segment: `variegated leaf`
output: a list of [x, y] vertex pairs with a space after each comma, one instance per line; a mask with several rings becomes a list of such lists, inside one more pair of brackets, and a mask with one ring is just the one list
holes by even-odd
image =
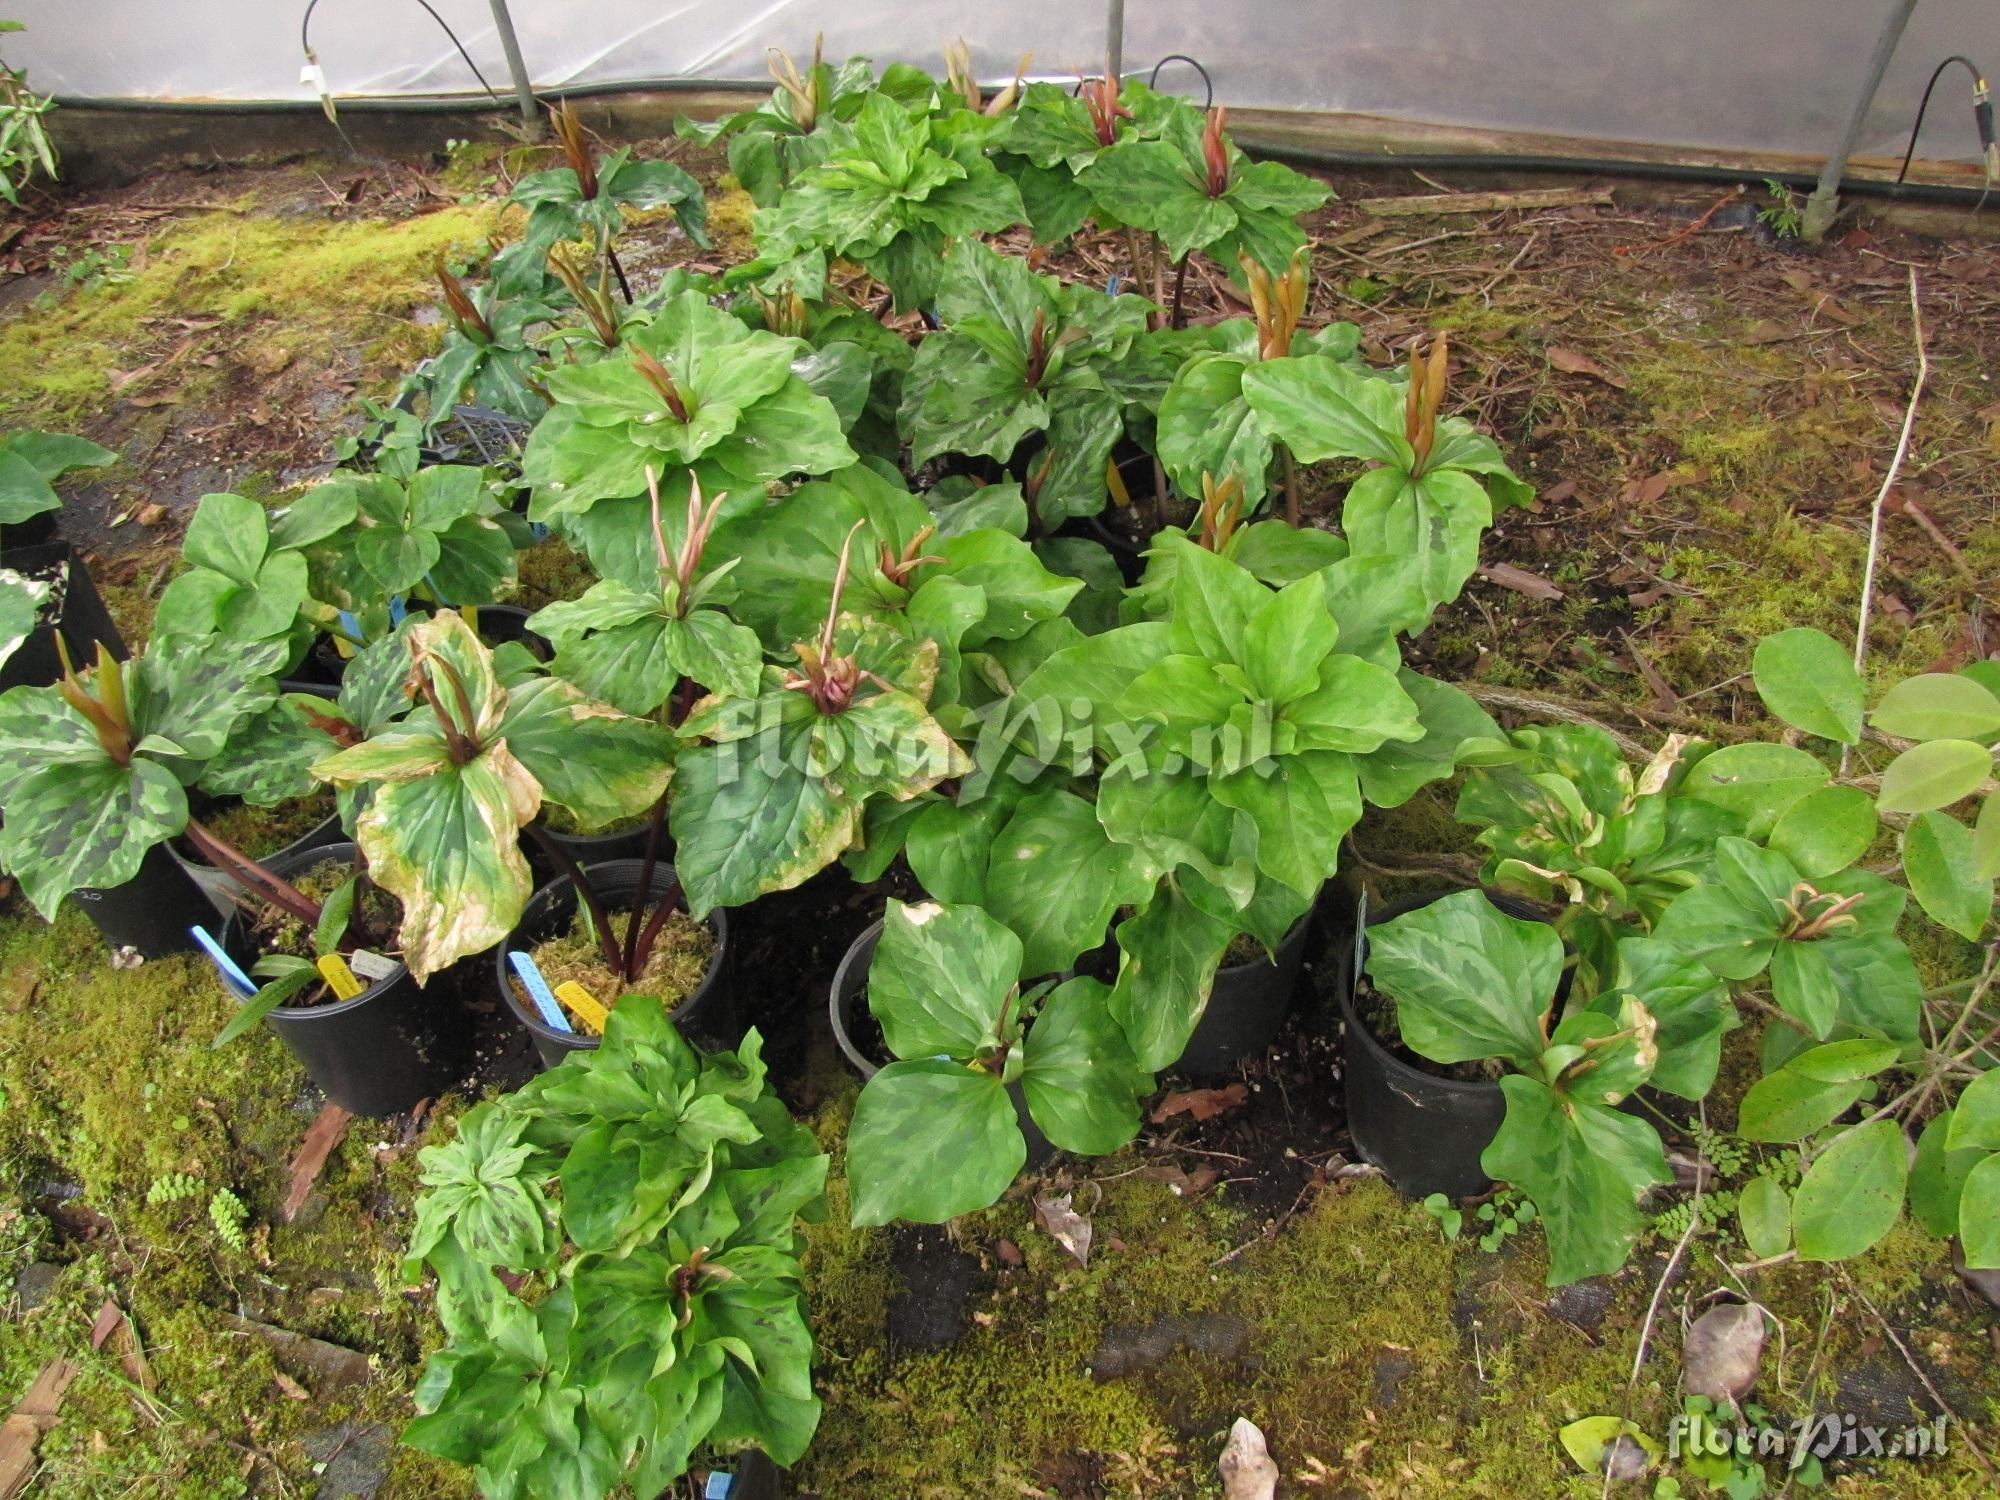
[[189, 815], [185, 792], [176, 777], [163, 766], [143, 758], [123, 767], [101, 752], [94, 761], [50, 762], [15, 782], [7, 792], [5, 825], [0, 825], [0, 864], [14, 875], [28, 899], [45, 919], [53, 921], [63, 898], [79, 887], [111, 888], [125, 884], [136, 875], [145, 856], [155, 845], [181, 831]]
[[496, 731], [496, 746], [505, 746], [539, 784], [544, 797], [570, 810], [585, 831], [639, 817], [661, 797], [672, 774], [675, 742], [670, 730], [650, 720], [633, 717], [589, 698], [575, 686], [558, 678], [540, 677], [517, 687], [508, 695], [506, 711]]
[[533, 885], [529, 867], [519, 848], [519, 832], [541, 807], [540, 787], [503, 744], [494, 744], [463, 766], [446, 766], [430, 776], [378, 786], [371, 806], [357, 819], [356, 838], [367, 859], [370, 877], [401, 900], [403, 958], [418, 983], [460, 959], [494, 946], [517, 925]]

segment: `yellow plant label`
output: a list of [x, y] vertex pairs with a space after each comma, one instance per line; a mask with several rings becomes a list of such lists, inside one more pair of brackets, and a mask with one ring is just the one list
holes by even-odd
[[602, 1035], [608, 1018], [607, 1009], [578, 982], [571, 980], [555, 986], [554, 994], [591, 1032]]
[[318, 958], [316, 967], [333, 991], [336, 998], [343, 1001], [355, 998], [363, 993], [365, 987], [352, 971], [343, 957], [337, 954], [329, 954]]

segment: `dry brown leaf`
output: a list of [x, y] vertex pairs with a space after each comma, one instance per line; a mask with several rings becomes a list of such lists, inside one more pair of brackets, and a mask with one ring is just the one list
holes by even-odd
[[1248, 1085], [1238, 1082], [1221, 1088], [1199, 1089], [1174, 1093], [1166, 1096], [1150, 1115], [1151, 1122], [1158, 1125], [1178, 1114], [1187, 1113], [1197, 1122], [1209, 1120], [1243, 1104], [1248, 1098]]
[[1087, 1269], [1093, 1232], [1092, 1222], [1088, 1217], [1074, 1211], [1072, 1193], [1036, 1197], [1034, 1203], [1038, 1224], [1081, 1266]]
[[1479, 568], [1479, 575], [1487, 581], [1537, 600], [1556, 601], [1565, 597], [1562, 589], [1540, 575], [1514, 565], [1502, 562]]
[[289, 1399], [298, 1402], [308, 1402], [311, 1398], [310, 1392], [300, 1383], [282, 1371], [273, 1371], [273, 1379], [282, 1393]]
[[1225, 1500], [1274, 1500], [1280, 1470], [1269, 1454], [1266, 1438], [1261, 1430], [1246, 1418], [1238, 1418], [1232, 1426], [1228, 1440], [1219, 1458], [1218, 1473], [1222, 1481]]
[[1564, 373], [1581, 375], [1596, 379], [1616, 389], [1625, 389], [1628, 383], [1589, 356], [1577, 351], [1558, 346], [1547, 349], [1548, 362], [1554, 368]]
[[1687, 1394], [1706, 1396], [1719, 1406], [1736, 1404], [1756, 1383], [1766, 1338], [1766, 1318], [1761, 1308], [1746, 1304], [1722, 1304], [1701, 1315], [1689, 1329], [1683, 1343], [1682, 1387]]
[[289, 1187], [279, 1215], [288, 1224], [304, 1205], [331, 1152], [344, 1136], [352, 1117], [348, 1111], [335, 1104], [326, 1104], [309, 1128], [291, 1164]]

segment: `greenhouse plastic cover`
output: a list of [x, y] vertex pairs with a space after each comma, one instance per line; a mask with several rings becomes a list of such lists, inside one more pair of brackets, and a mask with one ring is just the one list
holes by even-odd
[[[1380, 116], [1428, 124], [1662, 146], [1825, 155], [1859, 92], [1872, 47], [1896, 0], [1133, 0], [1127, 7], [1123, 68], [1141, 72], [1170, 52], [1201, 59], [1223, 103]], [[831, 60], [859, 54], [942, 69], [940, 43], [963, 36], [984, 78], [1010, 77], [1021, 53], [1035, 53], [1034, 76], [1065, 78], [1103, 69], [1105, 12], [1102, 5], [1022, 0], [1010, 5], [880, 0], [511, 0], [511, 14], [537, 90], [684, 80], [766, 82], [766, 47], [808, 55], [819, 32]], [[313, 99], [301, 81], [300, 0], [10, 0], [3, 9], [29, 28], [0, 40], [0, 52], [40, 90], [71, 98], [241, 101]], [[335, 95], [448, 96], [480, 91], [478, 82], [419, 0], [319, 0], [310, 38]], [[2000, 69], [2000, 4], [1993, 0], [1923, 0], [1910, 21], [1859, 142], [1860, 153], [1899, 155], [1930, 69], [1953, 51]], [[1967, 76], [1956, 68], [1937, 89], [1920, 143], [1923, 157], [1950, 161], [1977, 157]], [[431, 0], [496, 88], [508, 93], [510, 80], [487, 0]]]

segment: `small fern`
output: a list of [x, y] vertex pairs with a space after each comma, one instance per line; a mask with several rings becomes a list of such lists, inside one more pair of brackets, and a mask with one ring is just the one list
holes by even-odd
[[217, 1190], [209, 1202], [209, 1217], [216, 1236], [228, 1247], [239, 1252], [247, 1250], [244, 1226], [248, 1218], [248, 1209], [232, 1190], [226, 1187]]
[[156, 1177], [147, 1190], [146, 1201], [148, 1205], [156, 1207], [168, 1206], [198, 1197], [203, 1190], [204, 1185], [200, 1179], [190, 1174], [175, 1172]]

